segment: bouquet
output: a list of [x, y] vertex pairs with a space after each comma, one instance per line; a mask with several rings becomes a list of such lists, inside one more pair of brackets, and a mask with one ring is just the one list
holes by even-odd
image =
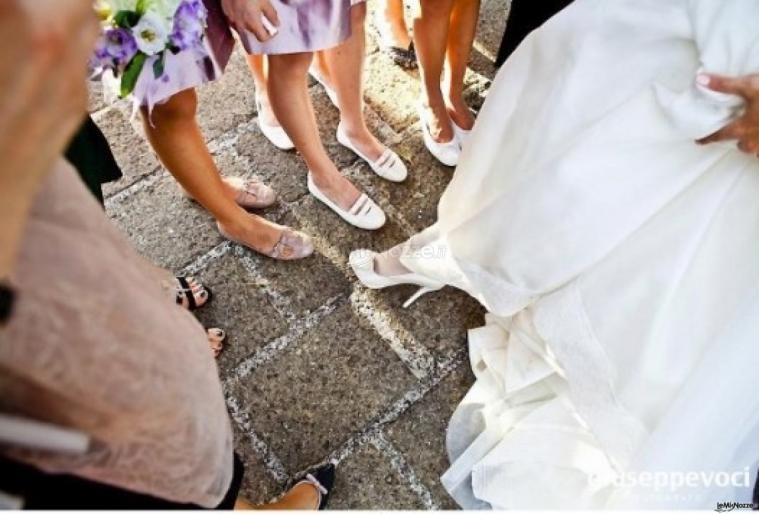
[[92, 59], [91, 66], [96, 73], [111, 72], [119, 82], [119, 96], [125, 97], [132, 93], [141, 74], [151, 66], [155, 80], [164, 78], [167, 51], [173, 54], [188, 50], [202, 49], [208, 14], [202, 0], [95, 0], [95, 9], [102, 23], [103, 29]]

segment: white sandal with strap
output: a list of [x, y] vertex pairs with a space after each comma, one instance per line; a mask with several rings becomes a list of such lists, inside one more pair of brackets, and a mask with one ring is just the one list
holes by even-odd
[[342, 123], [339, 123], [336, 134], [337, 141], [343, 146], [347, 148], [353, 152], [366, 162], [375, 173], [381, 177], [393, 182], [401, 182], [405, 180], [408, 174], [407, 167], [398, 155], [387, 147], [379, 158], [373, 161], [357, 149], [343, 129]]
[[380, 228], [386, 223], [386, 215], [378, 205], [365, 194], [362, 194], [348, 211], [342, 209], [317, 188], [313, 180], [312, 173], [309, 171], [307, 180], [309, 192], [316, 198], [332, 210], [348, 223], [358, 228], [369, 230], [375, 230]]

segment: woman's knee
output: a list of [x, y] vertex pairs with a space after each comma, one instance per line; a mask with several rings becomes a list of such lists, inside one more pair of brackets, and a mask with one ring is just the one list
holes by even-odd
[[270, 78], [291, 79], [300, 80], [306, 77], [313, 58], [313, 53], [308, 52], [290, 54], [272, 55], [268, 56], [269, 64], [269, 72]]
[[[172, 96], [169, 100], [154, 107], [152, 115], [153, 119], [163, 119], [175, 121], [185, 119], [194, 119], [197, 112], [198, 102], [196, 93], [194, 89], [188, 89]], [[143, 108], [143, 114], [146, 112]]]

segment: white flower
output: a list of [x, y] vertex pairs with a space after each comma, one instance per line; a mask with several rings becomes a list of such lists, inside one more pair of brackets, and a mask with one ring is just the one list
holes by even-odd
[[145, 4], [147, 12], [151, 12], [168, 19], [172, 19], [182, 0], [145, 0]]
[[138, 23], [132, 29], [139, 50], [148, 55], [155, 55], [165, 49], [172, 26], [171, 19], [161, 16], [154, 12], [148, 12], [143, 15]]

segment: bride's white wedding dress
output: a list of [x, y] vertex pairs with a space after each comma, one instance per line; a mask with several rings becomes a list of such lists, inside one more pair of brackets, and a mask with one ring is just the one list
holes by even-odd
[[[452, 465], [441, 481], [463, 507], [715, 507], [718, 501], [748, 501], [751, 485], [744, 469], [759, 459], [759, 191], [759, 159], [740, 153], [734, 143], [700, 146], [693, 141], [718, 130], [741, 111], [742, 99], [709, 92], [696, 82], [699, 70], [736, 76], [759, 72], [759, 0], [578, 0], [526, 40], [498, 74], [454, 178], [439, 205], [439, 223], [411, 239], [401, 262], [414, 271], [462, 289], [479, 299], [490, 311], [486, 326], [470, 332], [471, 364], [477, 380], [451, 420], [447, 438]], [[658, 486], [647, 485], [645, 471], [671, 472], [657, 475]], [[684, 472], [692, 472], [687, 486], [677, 487]]]

